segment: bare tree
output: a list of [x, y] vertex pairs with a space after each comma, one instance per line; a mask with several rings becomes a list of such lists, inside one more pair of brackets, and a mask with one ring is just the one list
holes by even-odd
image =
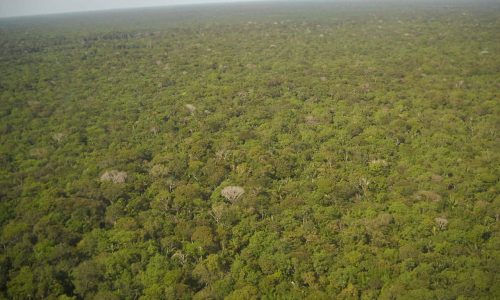
[[216, 158], [220, 160], [226, 160], [229, 155], [229, 151], [225, 150], [220, 150], [215, 153]]
[[416, 193], [414, 197], [415, 197], [416, 200], [425, 200], [434, 202], [438, 202], [441, 201], [442, 197], [437, 193], [432, 191], [421, 190]]
[[368, 191], [369, 186], [371, 182], [365, 178], [364, 177], [360, 178], [360, 179], [358, 184], [360, 189], [362, 190], [364, 196], [365, 195], [366, 195]]
[[222, 202], [221, 204], [213, 205], [211, 210], [210, 215], [213, 217], [217, 224], [219, 224], [224, 214], [225, 208], [225, 206]]
[[448, 220], [446, 218], [442, 217], [439, 217], [435, 218], [435, 221], [440, 230], [442, 230], [446, 229], [448, 224]]
[[65, 136], [63, 133], [55, 133], [52, 135], [53, 141], [54, 139], [57, 143], [61, 143], [63, 140]]
[[388, 166], [388, 162], [386, 160], [382, 159], [374, 159], [376, 160], [371, 160], [369, 163], [369, 165], [374, 166], [379, 166], [384, 167]]
[[227, 186], [229, 187], [225, 187], [221, 192], [221, 195], [232, 203], [234, 204], [244, 193], [245, 191], [242, 187], [238, 186]]
[[178, 259], [182, 265], [185, 265], [187, 261], [187, 257], [186, 256], [183, 252], [179, 250], [180, 251], [178, 251], [172, 255], [172, 259]]
[[164, 177], [168, 175], [169, 173], [169, 169], [165, 166], [161, 164], [155, 164], [150, 170], [150, 174], [154, 177]]
[[194, 105], [190, 104], [186, 104], [185, 106], [191, 114], [194, 114], [196, 110], [196, 107]]
[[123, 183], [126, 181], [127, 176], [128, 176], [126, 172], [122, 171], [112, 170], [108, 171], [105, 172], [105, 173], [101, 175], [100, 180], [104, 182]]
[[305, 117], [305, 120], [306, 124], [311, 125], [316, 125], [320, 124], [320, 120], [314, 116], [310, 115], [309, 115]]
[[154, 135], [157, 135], [159, 132], [159, 128], [156, 126], [154, 126], [150, 128], [150, 132]]

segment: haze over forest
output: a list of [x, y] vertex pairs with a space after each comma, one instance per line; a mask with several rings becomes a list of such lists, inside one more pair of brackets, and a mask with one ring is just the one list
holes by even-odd
[[[493, 1], [270, 1], [125, 9], [0, 19], [0, 299], [388, 299], [496, 299], [500, 297], [500, 181], [500, 35], [500, 3]], [[66, 1], [0, 1], [2, 15], [50, 13], [116, 7], [117, 1], [85, 1], [85, 6]], [[120, 1], [122, 6], [135, 6], [135, 1]]]
[[157, 7], [177, 5], [207, 4], [210, 3], [222, 3], [251, 2], [266, 1], [264, 0], [108, 0], [104, 1], [100, 0], [74, 0], [70, 1], [64, 0], [20, 0], [16, 1], [8, 0], [0, 0], [0, 17], [23, 16], [72, 12], [93, 11], [116, 9], [124, 9], [148, 7]]
[[[0, 17], [28, 16], [74, 12], [97, 11], [102, 10], [156, 7], [219, 3], [236, 3], [241, 2], [245, 3], [252, 2], [279, 2], [283, 5], [292, 2], [300, 2], [300, 0], [217, 0], [109, 0], [105, 1], [97, 0], [74, 0], [70, 1], [64, 0], [19, 0], [15, 1], [11, 0], [0, 0]], [[421, 3], [430, 3], [434, 0], [394, 0], [390, 1], [384, 0], [313, 0], [307, 2], [314, 6], [317, 3], [343, 3], [347, 4], [370, 3], [378, 3], [378, 4], [395, 2], [396, 3], [416, 4]], [[447, 1], [441, 1], [439, 2], [445, 4], [470, 3], [492, 3], [496, 0], [449, 0]]]

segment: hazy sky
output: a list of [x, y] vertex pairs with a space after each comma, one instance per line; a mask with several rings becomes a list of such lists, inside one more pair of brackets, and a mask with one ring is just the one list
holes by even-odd
[[220, 2], [232, 2], [255, 1], [264, 1], [262, 0], [0, 0], [0, 17], [31, 15], [70, 12], [80, 11], [99, 10], [118, 8], [130, 8], [137, 7], [160, 6], [182, 4], [207, 3]]

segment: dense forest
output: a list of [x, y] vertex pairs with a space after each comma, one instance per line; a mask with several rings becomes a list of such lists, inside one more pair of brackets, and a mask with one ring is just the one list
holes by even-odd
[[308, 2], [201, 5], [0, 19], [0, 299], [470, 299], [500, 298], [500, 151], [500, 4], [482, 2], [370, 3]]

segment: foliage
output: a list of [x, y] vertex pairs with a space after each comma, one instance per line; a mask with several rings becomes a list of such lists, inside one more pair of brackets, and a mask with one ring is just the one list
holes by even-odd
[[317, 2], [294, 2], [173, 7], [162, 9], [116, 11], [0, 20], [0, 299], [277, 299], [492, 299], [500, 296], [499, 271], [499, 133], [500, 9], [499, 3], [354, 4]]

